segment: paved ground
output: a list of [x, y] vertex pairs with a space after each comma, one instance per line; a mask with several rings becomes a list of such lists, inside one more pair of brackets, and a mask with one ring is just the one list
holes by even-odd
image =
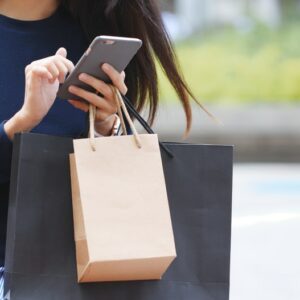
[[[275, 162], [275, 164], [236, 164], [234, 175], [233, 216], [231, 283], [231, 300], [300, 300], [300, 105], [254, 105], [250, 106], [212, 106], [208, 108], [223, 122], [223, 126], [214, 125], [199, 109], [195, 109], [193, 130], [188, 141], [206, 144], [235, 144], [235, 162]], [[160, 135], [161, 140], [178, 141], [184, 130], [184, 115], [178, 107], [165, 106], [160, 109], [155, 129]], [[294, 164], [277, 164], [280, 162], [294, 162]]]
[[234, 172], [233, 219], [232, 250], [231, 285], [231, 300], [300, 300], [300, 165], [269, 165], [265, 164], [251, 165], [236, 165]]
[[[212, 113], [222, 121], [223, 126], [218, 125], [209, 119], [198, 107], [194, 107], [194, 120], [192, 132], [188, 141], [191, 142], [214, 144], [234, 144], [236, 147], [236, 161], [243, 162], [247, 161], [254, 162], [258, 161], [279, 162], [300, 162], [300, 104], [296, 105], [268, 105], [254, 104], [243, 106], [233, 105], [229, 106], [211, 105], [207, 107]], [[161, 140], [179, 141], [184, 131], [185, 125], [185, 117], [180, 107], [175, 105], [168, 106], [161, 106], [158, 115], [158, 120], [154, 127], [155, 131], [159, 133]]]

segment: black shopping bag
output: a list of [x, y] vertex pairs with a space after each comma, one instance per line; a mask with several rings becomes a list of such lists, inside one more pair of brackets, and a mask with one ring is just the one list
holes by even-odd
[[[73, 236], [73, 228], [68, 154], [72, 152], [72, 139], [27, 133], [17, 135], [14, 141], [14, 146], [8, 221], [5, 273], [5, 292], [7, 299], [18, 300], [70, 300], [95, 299], [118, 300], [229, 300], [229, 281], [231, 218], [232, 172], [232, 147], [207, 145], [163, 143], [161, 150], [178, 256], [161, 281], [145, 281], [77, 284], [76, 274], [75, 247]], [[102, 185], [99, 181], [99, 192]]]

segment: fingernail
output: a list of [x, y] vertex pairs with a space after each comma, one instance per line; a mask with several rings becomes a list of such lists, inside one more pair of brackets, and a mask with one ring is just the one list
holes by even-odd
[[79, 79], [82, 80], [87, 79], [87, 75], [84, 73], [82, 73], [79, 75]]
[[71, 92], [74, 92], [75, 91], [75, 87], [73, 86], [71, 86], [67, 89]]
[[109, 66], [107, 63], [104, 63], [102, 66], [102, 68], [106, 71], [108, 71], [110, 67]]

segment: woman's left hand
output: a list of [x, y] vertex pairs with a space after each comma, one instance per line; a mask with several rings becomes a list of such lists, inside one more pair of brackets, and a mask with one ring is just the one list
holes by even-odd
[[[73, 106], [86, 112], [89, 110], [89, 103], [96, 107], [96, 111], [95, 130], [100, 134], [105, 136], [110, 134], [113, 126], [115, 122], [115, 115], [117, 111], [117, 104], [115, 101], [113, 92], [110, 86], [101, 80], [87, 74], [83, 73], [79, 75], [79, 79], [83, 82], [89, 85], [104, 96], [103, 97], [92, 92], [87, 91], [83, 89], [72, 85], [69, 87], [69, 91], [73, 94], [85, 99], [88, 103], [84, 103], [79, 101], [73, 100], [68, 100]], [[127, 87], [125, 84], [125, 73], [123, 72], [120, 73], [114, 69], [111, 65], [107, 64], [103, 64], [102, 69], [108, 76], [111, 80], [114, 86], [124, 95], [127, 93]]]

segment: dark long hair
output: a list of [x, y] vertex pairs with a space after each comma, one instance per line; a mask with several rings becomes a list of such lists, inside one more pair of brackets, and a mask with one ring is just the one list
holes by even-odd
[[196, 100], [191, 91], [184, 80], [180, 70], [172, 44], [163, 24], [158, 6], [155, 0], [62, 0], [63, 4], [75, 18], [79, 20], [90, 42], [94, 37], [100, 34], [131, 37], [140, 38], [143, 42], [143, 46], [126, 70], [126, 82], [128, 89], [128, 96], [138, 111], [141, 111], [145, 106], [145, 104], [149, 104], [149, 123], [153, 125], [158, 106], [158, 84], [155, 57], [160, 64], [164, 72], [178, 95], [184, 109], [187, 123], [186, 130], [186, 135], [191, 128], [192, 118], [192, 114], [190, 102], [190, 98]]

